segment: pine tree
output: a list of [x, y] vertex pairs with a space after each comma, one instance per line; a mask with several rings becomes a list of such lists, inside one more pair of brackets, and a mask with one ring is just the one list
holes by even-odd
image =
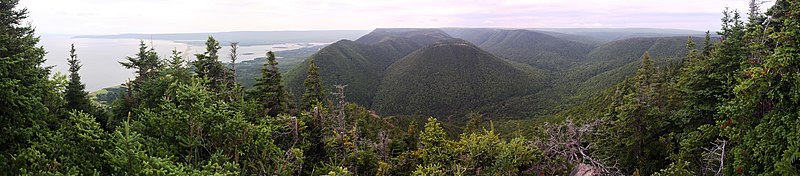
[[713, 47], [713, 43], [711, 40], [710, 31], [707, 31], [705, 34], [703, 46], [704, 46], [703, 49], [702, 54], [707, 57], [709, 56], [712, 51]]
[[231, 49], [230, 50], [230, 55], [229, 57], [231, 61], [231, 66], [233, 77], [233, 82], [237, 82], [236, 71], [236, 62], [238, 55], [238, 51], [239, 43], [237, 42], [231, 42], [230, 45]]
[[[800, 94], [798, 94], [800, 78], [800, 43], [797, 39], [800, 35], [800, 3], [795, 1], [778, 0], [768, 12], [770, 24], [763, 26], [769, 33], [769, 45], [758, 46], [767, 49], [760, 52], [764, 55], [763, 62], [751, 62], [745, 65], [744, 78], [740, 78], [738, 84], [732, 92], [737, 96], [721, 108], [728, 119], [720, 122], [723, 128], [723, 136], [730, 138], [731, 143], [734, 147], [729, 152], [734, 161], [729, 166], [728, 174], [751, 175], [796, 175], [800, 169], [800, 143], [795, 142], [800, 138], [800, 117]], [[754, 55], [750, 55], [750, 60], [757, 59]], [[761, 32], [756, 30], [746, 32]]]
[[103, 157], [108, 158], [108, 162], [114, 173], [118, 173], [137, 174], [143, 169], [145, 160], [147, 160], [148, 156], [145, 152], [141, 135], [131, 129], [129, 119], [128, 122], [123, 123], [122, 126], [115, 131], [110, 138], [110, 142], [113, 148], [103, 152]]
[[169, 73], [171, 75], [177, 80], [188, 80], [190, 77], [190, 73], [186, 66], [186, 61], [182, 56], [183, 53], [174, 49], [173, 50], [169, 60], [167, 61]]
[[450, 149], [452, 141], [450, 141], [446, 138], [446, 134], [437, 119], [432, 117], [429, 117], [425, 125], [424, 130], [420, 133], [419, 137], [421, 149], [420, 148], [421, 152], [420, 156], [422, 160], [423, 165], [432, 165], [436, 164], [443, 165], [448, 168], [450, 162], [448, 161], [453, 161], [451, 157], [453, 153]]
[[79, 72], [81, 66], [78, 59], [74, 45], [72, 43], [70, 51], [70, 57], [66, 60], [68, 60], [70, 74], [69, 75], [69, 81], [65, 93], [65, 98], [67, 102], [66, 107], [69, 110], [77, 110], [81, 111], [85, 113], [93, 113], [91, 109], [91, 105], [87, 95], [88, 94], [85, 90], [85, 85], [81, 81], [80, 77]]
[[256, 78], [256, 82], [252, 90], [248, 93], [250, 98], [255, 100], [262, 105], [262, 115], [266, 115], [274, 117], [279, 114], [289, 112], [289, 97], [282, 83], [281, 74], [278, 69], [276, 59], [274, 53], [270, 51], [271, 52], [267, 52], [267, 62], [263, 65], [261, 70], [262, 74], [260, 78]]
[[159, 59], [153, 48], [148, 48], [144, 41], [140, 41], [139, 50], [135, 57], [126, 57], [127, 62], [119, 62], [122, 66], [128, 69], [134, 69], [137, 76], [134, 81], [134, 84], [153, 78], [157, 76], [160, 65]]
[[161, 62], [160, 62], [157, 54], [153, 48], [148, 48], [144, 41], [140, 41], [138, 52], [135, 57], [126, 57], [126, 62], [118, 62], [127, 69], [133, 69], [136, 74], [136, 78], [132, 81], [129, 81], [124, 84], [127, 89], [126, 95], [124, 96], [119, 105], [114, 107], [114, 113], [117, 119], [127, 115], [127, 113], [140, 106], [140, 103], [150, 103], [146, 100], [141, 100], [144, 95], [140, 93], [151, 93], [143, 89], [142, 84], [157, 77], [161, 67]]
[[319, 68], [315, 66], [313, 59], [310, 62], [309, 68], [307, 72], [307, 77], [304, 83], [305, 87], [305, 91], [302, 98], [302, 110], [311, 110], [313, 106], [318, 103], [322, 103], [325, 97], [324, 92], [318, 71]]
[[463, 132], [467, 134], [472, 133], [478, 133], [482, 132], [482, 115], [479, 113], [475, 112], [471, 112], [467, 114], [467, 118], [468, 120], [466, 126], [463, 131]]
[[40, 39], [34, 35], [34, 28], [23, 23], [27, 17], [27, 9], [17, 9], [18, 0], [2, 0], [0, 4], [0, 134], [0, 169], [0, 175], [18, 175], [22, 168], [27, 166], [20, 164], [29, 159], [19, 155], [21, 151], [37, 141], [37, 136], [47, 132], [47, 122], [54, 119], [55, 115], [49, 113], [56, 109], [50, 109], [45, 100], [60, 99], [48, 96], [55, 94], [49, 83], [48, 76], [50, 72], [49, 67], [43, 67], [45, 51], [42, 47], [36, 47]]
[[56, 155], [58, 159], [65, 171], [69, 169], [77, 169], [81, 174], [88, 175], [100, 171], [107, 171], [103, 167], [107, 167], [106, 160], [102, 157], [102, 153], [109, 148], [107, 141], [109, 137], [107, 133], [100, 128], [100, 124], [96, 122], [95, 118], [89, 114], [77, 111], [71, 111], [67, 116], [66, 123], [58, 129], [57, 135], [60, 140], [54, 140], [52, 146], [56, 146], [58, 152], [50, 155]]
[[231, 102], [240, 102], [244, 97], [243, 92], [244, 94], [244, 87], [238, 83], [237, 77], [236, 62], [238, 58], [238, 54], [239, 42], [231, 42], [230, 45], [231, 48], [229, 57], [230, 61], [230, 68], [231, 66], [230, 73], [233, 74], [229, 77], [233, 80], [228, 81], [231, 85], [231, 89], [225, 92], [227, 99]]
[[694, 42], [692, 37], [688, 37], [686, 46], [688, 53], [687, 52], [687, 57], [683, 60], [682, 65], [684, 65], [683, 67], [688, 64], [692, 62], [696, 62], [699, 58], [699, 52], [696, 48], [696, 44]]
[[206, 51], [202, 54], [195, 54], [197, 60], [192, 63], [195, 67], [195, 72], [199, 77], [208, 79], [211, 81], [209, 86], [215, 93], [221, 93], [231, 89], [230, 88], [233, 84], [233, 74], [231, 70], [224, 66], [224, 65], [219, 59], [218, 52], [221, 47], [218, 41], [211, 36], [209, 36], [206, 42]]
[[[680, 72], [676, 77], [674, 88], [677, 92], [680, 98], [679, 109], [672, 112], [671, 120], [679, 126], [680, 133], [678, 134], [680, 147], [676, 155], [670, 156], [673, 161], [670, 167], [680, 166], [698, 173], [707, 173], [706, 165], [700, 164], [705, 162], [702, 157], [705, 148], [712, 144], [717, 138], [719, 131], [714, 128], [716, 108], [722, 101], [716, 96], [710, 93], [714, 90], [719, 90], [721, 84], [715, 84], [709, 77], [709, 70], [715, 70], [709, 67], [710, 60], [709, 58], [713, 48], [710, 43], [710, 37], [707, 31], [702, 54], [693, 48], [694, 42], [687, 43], [687, 47], [690, 51], [682, 65]], [[695, 163], [687, 166], [682, 166], [686, 162]]]
[[648, 175], [669, 164], [666, 158], [671, 153], [667, 153], [669, 145], [662, 140], [671, 130], [670, 123], [664, 113], [667, 112], [668, 89], [664, 88], [664, 72], [658, 72], [651, 59], [649, 53], [645, 53], [642, 57], [642, 63], [635, 76], [618, 85], [614, 97], [614, 101], [607, 116], [613, 121], [612, 125], [607, 129], [611, 135], [603, 136], [598, 140], [602, 155], [613, 157], [620, 165], [622, 170], [628, 173], [637, 171]]

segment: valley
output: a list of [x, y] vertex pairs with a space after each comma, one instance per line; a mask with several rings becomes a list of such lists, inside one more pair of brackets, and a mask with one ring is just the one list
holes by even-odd
[[433, 176], [456, 175], [649, 175], [653, 176], [730, 175], [799, 175], [800, 165], [800, 73], [800, 2], [787, 0], [765, 1], [587, 1], [335, 1], [179, 1], [47, 1], [1, 0], [0, 5], [0, 175], [307, 175], [312, 176], [392, 175]]
[[[492, 118], [530, 119], [551, 114], [582, 100], [590, 95], [612, 87], [627, 77], [634, 75], [642, 53], [650, 51], [660, 67], [676, 63], [688, 53], [685, 43], [689, 36], [637, 37], [607, 42], [591, 43], [592, 37], [552, 32], [547, 33], [521, 29], [446, 28], [442, 29], [378, 29], [354, 41], [342, 40], [325, 47], [305, 61], [303, 65], [290, 69], [286, 76], [286, 86], [298, 98], [301, 94], [308, 62], [313, 59], [319, 67], [324, 86], [330, 91], [337, 84], [347, 85], [347, 101], [374, 108], [381, 115], [442, 116], [462, 117], [471, 111], [480, 112]], [[431, 45], [441, 45], [451, 40], [460, 40], [475, 51], [460, 51], [454, 53], [484, 53], [460, 55], [445, 54], [452, 48], [444, 47], [428, 49]], [[704, 35], [703, 32], [696, 31], [692, 36]], [[431, 93], [428, 95], [415, 95], [415, 93]], [[695, 37], [695, 42], [702, 39]]]

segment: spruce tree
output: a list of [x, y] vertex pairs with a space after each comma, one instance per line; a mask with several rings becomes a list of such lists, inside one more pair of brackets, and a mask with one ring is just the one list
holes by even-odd
[[37, 45], [40, 39], [34, 35], [34, 28], [23, 23], [27, 17], [27, 9], [17, 9], [18, 0], [2, 0], [0, 4], [0, 175], [19, 175], [21, 170], [32, 166], [24, 163], [34, 159], [19, 154], [26, 153], [36, 153], [35, 149], [26, 150], [30, 145], [40, 139], [43, 134], [47, 133], [47, 123], [56, 116], [48, 111], [56, 111], [47, 105], [53, 102], [44, 102], [45, 100], [62, 99], [48, 96], [55, 94], [49, 83], [48, 76], [50, 72], [49, 67], [43, 67], [45, 50]]
[[186, 65], [186, 61], [182, 56], [182, 52], [178, 51], [175, 49], [173, 49], [169, 60], [167, 61], [169, 73], [171, 75], [178, 80], [188, 80], [190, 77], [190, 72], [187, 68]]
[[279, 72], [274, 52], [270, 51], [267, 54], [267, 62], [262, 66], [261, 73], [262, 73], [261, 77], [257, 78], [253, 88], [248, 94], [250, 98], [256, 100], [261, 106], [262, 111], [261, 115], [275, 116], [281, 113], [285, 113], [289, 112], [289, 97], [282, 83], [281, 73]]
[[314, 60], [311, 60], [310, 63], [309, 68], [307, 72], [307, 77], [304, 82], [305, 88], [305, 92], [302, 98], [302, 110], [311, 110], [314, 105], [318, 103], [322, 103], [325, 97], [319, 73], [317, 71], [319, 68], [315, 66]]
[[482, 123], [483, 119], [482, 118], [482, 114], [481, 114], [477, 112], [471, 112], [466, 115], [467, 117], [467, 123], [465, 129], [464, 127], [463, 133], [467, 134], [472, 133], [478, 133], [482, 132], [483, 128]]
[[613, 98], [613, 103], [609, 110], [608, 115], [613, 124], [607, 129], [612, 135], [602, 136], [598, 145], [602, 154], [611, 157], [619, 163], [622, 170], [628, 173], [638, 172], [648, 175], [669, 164], [667, 159], [669, 146], [663, 141], [664, 135], [670, 132], [670, 124], [663, 113], [667, 110], [665, 106], [667, 99], [663, 76], [655, 67], [648, 52], [642, 56], [641, 66], [635, 76], [618, 85]]
[[128, 89], [127, 93], [123, 100], [124, 105], [122, 109], [123, 112], [116, 112], [120, 117], [124, 115], [133, 108], [138, 106], [138, 95], [134, 95], [138, 92], [142, 92], [140, 86], [144, 82], [157, 76], [160, 65], [159, 59], [153, 48], [148, 48], [144, 41], [140, 41], [138, 52], [134, 57], [126, 57], [124, 62], [118, 62], [127, 69], [133, 69], [136, 74], [135, 80], [125, 83]]
[[218, 52], [221, 48], [220, 44], [216, 39], [211, 36], [209, 36], [206, 42], [206, 51], [202, 54], [195, 54], [197, 60], [192, 63], [195, 67], [195, 72], [198, 76], [202, 78], [206, 78], [210, 80], [210, 87], [214, 92], [219, 93], [229, 90], [232, 85], [233, 81], [233, 74], [231, 70], [224, 66], [224, 65], [219, 59]]
[[236, 61], [238, 57], [238, 54], [239, 42], [231, 42], [230, 45], [231, 48], [230, 51], [231, 52], [229, 57], [231, 61], [231, 66], [233, 77], [233, 82], [237, 82], [236, 73]]
[[[797, 175], [800, 168], [800, 142], [800, 126], [796, 125], [800, 122], [800, 85], [800, 50], [800, 41], [797, 40], [800, 36], [800, 3], [796, 1], [778, 0], [768, 12], [770, 23], [763, 26], [769, 33], [769, 43], [756, 43], [755, 46], [765, 48], [760, 52], [765, 55], [762, 62], [750, 62], [744, 65], [743, 76], [732, 91], [736, 96], [727, 105], [721, 107], [727, 119], [720, 122], [723, 129], [723, 136], [730, 138], [732, 147], [730, 155], [734, 162], [727, 162], [730, 175]], [[750, 55], [749, 60], [757, 59], [756, 55]], [[749, 31], [747, 33], [763, 31]], [[750, 43], [752, 49], [754, 44]]]
[[[126, 82], [124, 85], [127, 89], [126, 93], [117, 105], [113, 107], [115, 118], [121, 118], [126, 116], [130, 112], [144, 104], [145, 107], [156, 104], [153, 100], [162, 98], [158, 92], [151, 91], [146, 88], [144, 84], [158, 77], [162, 66], [162, 64], [157, 54], [153, 48], [146, 45], [144, 41], [140, 41], [138, 51], [136, 55], [132, 57], [126, 57], [124, 62], [119, 62], [125, 69], [133, 69], [136, 74], [134, 80]], [[153, 87], [161, 87], [159, 86], [150, 86]]]
[[144, 41], [140, 41], [139, 48], [138, 52], [135, 57], [126, 57], [127, 62], [119, 62], [122, 66], [128, 69], [134, 69], [137, 75], [134, 81], [134, 85], [135, 84], [154, 77], [157, 76], [158, 70], [160, 68], [160, 64], [159, 59], [153, 48], [148, 48]]
[[76, 51], [73, 43], [70, 50], [70, 57], [66, 60], [68, 60], [69, 70], [69, 81], [66, 87], [65, 98], [67, 102], [66, 107], [69, 110], [75, 110], [82, 111], [85, 113], [92, 113], [91, 109], [91, 105], [87, 95], [88, 94], [85, 90], [85, 85], [81, 81], [80, 77], [79, 72], [81, 66], [77, 57]]
[[452, 159], [453, 151], [448, 150], [452, 147], [451, 141], [447, 140], [446, 134], [437, 119], [432, 117], [428, 117], [424, 130], [420, 133], [419, 138], [421, 149], [420, 156], [419, 156], [422, 160], [423, 165], [443, 164], [447, 167], [454, 160]]

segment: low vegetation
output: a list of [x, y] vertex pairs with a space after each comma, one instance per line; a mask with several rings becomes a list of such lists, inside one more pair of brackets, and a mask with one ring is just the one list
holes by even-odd
[[[586, 55], [551, 51], [560, 57], [507, 53], [518, 50], [491, 50], [475, 43], [480, 37], [459, 40], [439, 29], [379, 29], [356, 41], [340, 41], [324, 48], [288, 72], [280, 72], [278, 53], [268, 52], [251, 86], [243, 86], [237, 79], [244, 67], [225, 65], [218, 54], [220, 43], [211, 36], [206, 41], [206, 50], [190, 61], [176, 50], [166, 59], [144, 43], [120, 64], [136, 73], [134, 79], [95, 98], [104, 105], [93, 104], [80, 79], [80, 52], [73, 48], [65, 58], [70, 65], [69, 75], [50, 74], [50, 67], [43, 66], [45, 51], [38, 43], [32, 26], [23, 24], [28, 14], [14, 0], [0, 2], [0, 65], [0, 175], [566, 175], [576, 171], [605, 175], [798, 175], [800, 159], [800, 83], [800, 2], [780, 0], [763, 15], [754, 1], [749, 19], [741, 19], [737, 11], [725, 11], [718, 37], [683, 37], [677, 46], [678, 38], [635, 38], [597, 45], [584, 43], [567, 45]], [[552, 39], [558, 37], [521, 30], [512, 31], [476, 29], [475, 36], [496, 32]], [[520, 45], [509, 40], [496, 45]], [[529, 37], [509, 37], [512, 41]], [[572, 60], [551, 60], [566, 57]]]

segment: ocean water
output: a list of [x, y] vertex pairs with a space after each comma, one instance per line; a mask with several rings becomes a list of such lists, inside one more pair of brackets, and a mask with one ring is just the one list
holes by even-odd
[[[68, 70], [67, 60], [69, 56], [70, 44], [74, 44], [79, 59], [82, 66], [79, 72], [83, 81], [86, 85], [86, 91], [94, 91], [106, 87], [119, 85], [130, 79], [134, 79], [134, 74], [132, 70], [126, 69], [119, 64], [120, 61], [125, 61], [126, 56], [134, 56], [138, 51], [140, 39], [108, 39], [86, 38], [74, 38], [70, 35], [41, 35], [39, 45], [44, 47], [47, 52], [45, 66], [53, 66], [52, 73], [59, 72], [66, 74]], [[173, 49], [183, 52], [184, 58], [191, 61], [195, 59], [194, 54], [205, 52], [205, 46], [189, 44], [179, 41], [153, 40], [146, 40], [145, 43], [149, 46], [154, 47], [161, 58], [169, 58]], [[326, 44], [328, 43], [286, 43], [284, 44], [240, 46], [238, 50], [239, 55], [237, 61], [251, 60], [257, 57], [264, 57], [267, 51], [275, 51], [290, 50]], [[229, 63], [229, 43], [220, 43], [223, 47], [218, 54], [223, 62]]]

